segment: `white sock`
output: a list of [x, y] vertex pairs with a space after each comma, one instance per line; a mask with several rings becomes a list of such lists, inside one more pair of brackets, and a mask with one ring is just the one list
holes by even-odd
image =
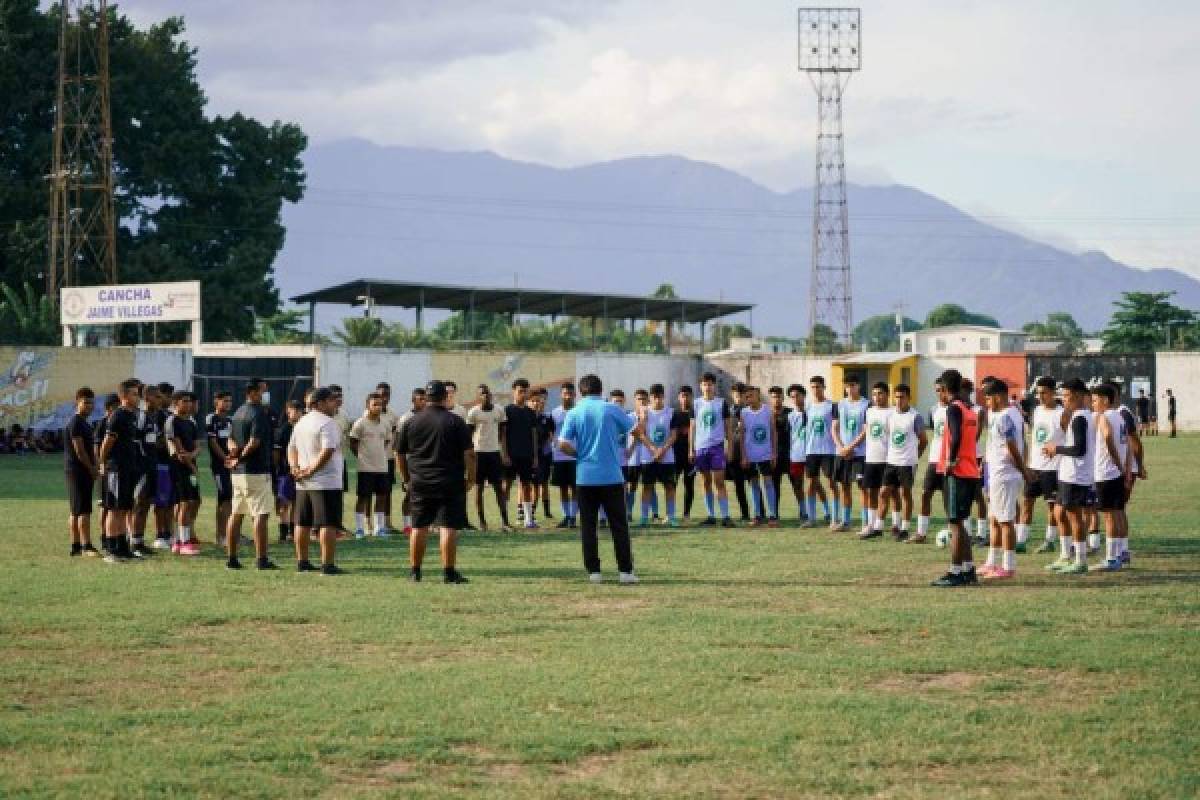
[[879, 513], [874, 509], [867, 509], [867, 521], [864, 530], [869, 530], [873, 529], [875, 521]]
[[930, 520], [930, 516], [918, 516], [918, 534], [923, 536], [928, 534]]
[[1088, 537], [1088, 542], [1089, 548], [1094, 549], [1099, 547], [1100, 543], [1101, 537], [1099, 533], [1090, 533]]
[[1075, 560], [1077, 564], [1087, 564], [1087, 554], [1088, 550], [1086, 542], [1077, 542], [1075, 548]]
[[874, 530], [882, 531], [884, 522], [882, 516], [876, 512], [874, 516], [873, 525]]
[[1059, 538], [1060, 544], [1060, 557], [1065, 560], [1071, 558], [1072, 541], [1065, 536]]
[[994, 547], [989, 547], [985, 566], [993, 568], [997, 566], [997, 560], [998, 548]]
[[357, 530], [365, 530], [367, 525], [366, 518], [366, 514], [362, 512], [355, 512], [356, 526]]
[[191, 539], [190, 527], [185, 525], [180, 525], [178, 528], [178, 536], [181, 543], [187, 543]]
[[525, 515], [526, 525], [531, 525], [533, 521], [533, 513], [532, 509], [533, 505], [532, 503], [521, 502], [521, 506]]
[[892, 511], [892, 523], [893, 527], [899, 527], [900, 523], [901, 512], [897, 511]]
[[962, 570], [965, 572], [969, 572], [975, 569], [974, 561], [967, 561], [962, 564]]
[[1056, 541], [1059, 535], [1058, 528], [1052, 525], [1047, 525], [1045, 536], [1045, 541], [1050, 542]]
[[982, 538], [989, 535], [989, 529], [988, 520], [985, 518], [977, 518], [977, 535]]
[[959, 565], [954, 565], [952, 564], [949, 571], [953, 574], [961, 574], [964, 570], [963, 566]]
[[1026, 524], [1022, 524], [1018, 523], [1016, 526], [1016, 539], [1017, 543], [1022, 544], [1027, 542], [1030, 534], [1030, 526]]
[[1118, 550], [1118, 556], [1129, 551], [1128, 546], [1128, 537], [1123, 537], [1117, 541], [1119, 542]]
[[386, 529], [386, 515], [382, 512], [374, 512], [375, 528], [377, 531]]
[[1015, 571], [1016, 563], [1016, 554], [1015, 550], [1005, 550], [1003, 556], [1003, 568], [1008, 571]]
[[903, 518], [900, 522], [900, 527], [901, 531], [908, 531], [909, 527], [909, 518]]

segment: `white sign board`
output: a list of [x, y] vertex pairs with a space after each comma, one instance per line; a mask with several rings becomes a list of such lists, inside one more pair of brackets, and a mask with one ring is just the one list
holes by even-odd
[[201, 289], [199, 280], [173, 283], [151, 283], [114, 286], [71, 287], [61, 289], [60, 299], [61, 325], [107, 325], [127, 323], [182, 321], [194, 321], [200, 319], [201, 307]]

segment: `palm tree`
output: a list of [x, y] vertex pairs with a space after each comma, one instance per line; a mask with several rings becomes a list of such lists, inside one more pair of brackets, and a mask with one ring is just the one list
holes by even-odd
[[307, 343], [308, 335], [297, 328], [305, 320], [306, 312], [297, 309], [285, 310], [273, 315], [264, 317], [255, 317], [255, 329], [251, 339], [252, 343], [269, 345]]
[[344, 319], [340, 330], [334, 330], [334, 337], [341, 343], [350, 347], [377, 347], [383, 345], [383, 338], [384, 326], [382, 320], [375, 318], [367, 318], [353, 317]]
[[12, 344], [36, 344], [51, 345], [57, 342], [59, 335], [59, 321], [54, 302], [46, 295], [39, 296], [28, 282], [23, 285], [24, 293], [19, 293], [7, 284], [0, 284], [0, 339]]

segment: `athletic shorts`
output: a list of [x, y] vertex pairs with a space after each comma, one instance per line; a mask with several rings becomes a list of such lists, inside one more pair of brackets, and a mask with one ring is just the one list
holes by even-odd
[[988, 488], [988, 509], [991, 517], [999, 523], [1011, 523], [1016, 521], [1018, 500], [1022, 492], [1023, 480], [1018, 476], [1008, 478], [993, 478]]
[[726, 475], [728, 479], [737, 482], [745, 480], [745, 473], [741, 466], [741, 448], [735, 446], [732, 451], [732, 458], [727, 461], [726, 468]]
[[943, 495], [948, 522], [961, 522], [970, 518], [972, 506], [979, 487], [979, 479], [958, 477], [954, 475], [945, 475]]
[[827, 479], [832, 479], [834, 472], [835, 460], [835, 456], [831, 454], [809, 454], [806, 458], [806, 474], [811, 479], [817, 478], [822, 472]]
[[201, 498], [199, 487], [198, 475], [185, 468], [179, 467], [172, 467], [171, 474], [174, 496], [177, 502], [199, 502]]
[[1103, 512], [1112, 512], [1124, 510], [1127, 501], [1126, 490], [1123, 477], [1118, 477], [1095, 484], [1099, 510]]
[[535, 471], [534, 479], [538, 486], [542, 486], [549, 485], [551, 481], [553, 472], [553, 456], [552, 452], [542, 454], [539, 458]]
[[283, 503], [294, 503], [297, 496], [297, 490], [295, 480], [293, 476], [289, 474], [285, 474], [279, 476], [274, 479], [275, 495], [277, 500]]
[[835, 482], [842, 484], [848, 484], [857, 481], [861, 481], [863, 470], [865, 463], [865, 458], [853, 456], [849, 458], [836, 457], [835, 461], [833, 478]]
[[381, 494], [385, 495], [390, 494], [393, 485], [390, 476], [385, 472], [360, 472], [356, 475], [356, 497], [361, 498], [366, 498]]
[[724, 445], [716, 445], [697, 450], [695, 455], [694, 464], [697, 472], [714, 472], [726, 470], [727, 464]]
[[642, 465], [641, 470], [641, 478], [645, 485], [652, 485], [660, 483], [665, 486], [673, 486], [676, 482], [675, 476], [676, 472], [674, 464], [668, 464], [657, 462]]
[[1085, 496], [1084, 507], [1088, 509], [1095, 509], [1098, 504], [1098, 497], [1095, 485], [1089, 485]]
[[123, 474], [118, 471], [107, 471], [105, 478], [105, 487], [109, 496], [110, 510], [123, 511], [130, 511], [134, 509], [136, 498], [136, 490], [143, 476], [140, 472], [135, 470]]
[[884, 474], [887, 468], [887, 464], [883, 462], [864, 462], [861, 470], [860, 485], [861, 489], [880, 489], [884, 484]]
[[476, 452], [476, 484], [482, 487], [485, 483], [497, 487], [501, 486], [504, 472], [501, 452]]
[[155, 464], [153, 468], [153, 504], [156, 509], [171, 508], [176, 502], [175, 487], [170, 464]]
[[274, 501], [270, 475], [265, 473], [250, 474], [242, 473], [233, 473], [231, 477], [232, 489], [232, 501], [231, 513], [255, 517], [271, 515], [274, 505]]
[[923, 479], [923, 490], [928, 492], [939, 491], [944, 491], [944, 474], [937, 471], [936, 463], [927, 463]]
[[626, 485], [634, 488], [638, 486], [641, 478], [641, 469], [640, 465], [626, 465], [621, 468]]
[[774, 474], [774, 469], [770, 461], [762, 461], [758, 462], [753, 462], [747, 467], [742, 468], [748, 480], [757, 477], [771, 479]]
[[[342, 524], [344, 492], [334, 488], [333, 490], [299, 490], [296, 495], [295, 524], [307, 528], [341, 528]], [[381, 476], [385, 482], [387, 478], [386, 473], [374, 473]]]
[[1067, 510], [1078, 510], [1084, 508], [1087, 504], [1088, 495], [1092, 487], [1088, 485], [1083, 485], [1064, 482], [1059, 482], [1057, 490], [1057, 502]]
[[776, 458], [773, 476], [780, 478], [790, 473], [790, 455], [787, 453], [777, 454]]
[[510, 464], [506, 470], [506, 475], [509, 480], [518, 479], [521, 483], [528, 484], [534, 483], [535, 473], [532, 457], [524, 457], [514, 456], [510, 458]]
[[226, 503], [232, 501], [232, 487], [231, 472], [227, 471], [212, 472], [212, 478], [216, 488], [216, 499], [218, 504]]
[[94, 480], [89, 472], [73, 470], [68, 470], [65, 474], [70, 514], [76, 516], [92, 514], [92, 509], [94, 486]]
[[791, 478], [797, 480], [802, 480], [805, 476], [807, 465], [806, 461], [795, 461], [793, 462], [789, 462], [789, 473]]
[[466, 490], [450, 491], [424, 491], [414, 488], [409, 495], [413, 526], [417, 528], [437, 527], [458, 530], [465, 528], [467, 524], [466, 499]]
[[1025, 486], [1024, 497], [1031, 500], [1040, 497], [1044, 498], [1047, 503], [1055, 503], [1058, 489], [1058, 482], [1057, 471], [1051, 470], [1038, 470], [1033, 473], [1034, 477], [1032, 481]]
[[[910, 465], [897, 465], [887, 464], [883, 474], [883, 485], [890, 488], [911, 489], [915, 482], [915, 467]], [[864, 476], [864, 486], [865, 484], [865, 474]]]
[[552, 463], [552, 473], [551, 482], [553, 486], [560, 488], [570, 488], [576, 486], [576, 462], [572, 460], [570, 461], [557, 461]]

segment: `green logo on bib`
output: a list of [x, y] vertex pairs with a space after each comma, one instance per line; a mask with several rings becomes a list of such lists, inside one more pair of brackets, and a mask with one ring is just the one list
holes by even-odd
[[768, 432], [766, 428], [762, 427], [755, 427], [752, 432], [752, 437], [755, 443], [760, 444], [765, 443], [768, 438]]
[[858, 425], [858, 421], [856, 417], [849, 417], [846, 421], [846, 428], [849, 433], [853, 434], [857, 429]]
[[945, 421], [940, 421], [936, 425], [935, 430], [935, 434], [939, 439], [943, 436], [945, 428]]
[[819, 418], [812, 421], [812, 433], [816, 436], [822, 436], [825, 432], [825, 421]]
[[661, 446], [665, 443], [667, 436], [667, 430], [663, 425], [659, 425], [654, 427], [651, 434], [651, 438], [656, 446]]
[[805, 426], [797, 426], [793, 431], [793, 439], [799, 441], [804, 440], [806, 435]]
[[878, 422], [873, 422], [870, 426], [869, 431], [870, 437], [875, 440], [880, 440], [883, 436], [883, 425]]
[[1038, 444], [1045, 444], [1050, 438], [1049, 430], [1043, 426], [1039, 426], [1035, 432], [1035, 439]]
[[901, 447], [905, 444], [907, 437], [905, 432], [901, 431], [897, 431], [892, 434], [891, 441], [892, 444], [897, 447]]
[[716, 413], [710, 409], [706, 409], [701, 416], [701, 426], [706, 429], [711, 429], [715, 426], [716, 420]]

